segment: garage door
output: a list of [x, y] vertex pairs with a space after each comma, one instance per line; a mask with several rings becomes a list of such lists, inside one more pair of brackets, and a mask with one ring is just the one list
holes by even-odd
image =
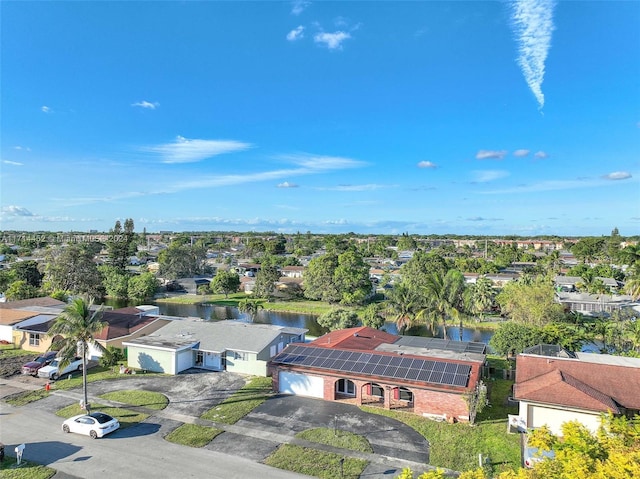
[[279, 392], [284, 393], [317, 398], [324, 398], [324, 381], [322, 377], [311, 376], [306, 374], [296, 373], [284, 371], [279, 371]]

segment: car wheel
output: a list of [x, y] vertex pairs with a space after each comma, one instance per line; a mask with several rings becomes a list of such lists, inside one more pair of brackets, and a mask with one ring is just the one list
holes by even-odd
[[95, 430], [91, 430], [90, 432], [90, 436], [92, 439], [96, 439], [98, 436]]
[[58, 379], [58, 374], [55, 373], [51, 375], [51, 379], [55, 381], [56, 380]]
[[70, 429], [68, 425], [66, 424], [64, 424], [62, 429], [63, 429], [64, 434], [65, 433], [69, 433], [70, 431]]

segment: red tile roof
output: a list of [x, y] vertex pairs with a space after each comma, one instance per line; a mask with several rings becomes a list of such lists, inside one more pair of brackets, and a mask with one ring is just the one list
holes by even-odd
[[355, 350], [372, 350], [382, 344], [393, 344], [399, 337], [373, 328], [363, 326], [361, 327], [351, 328], [340, 330], [330, 332], [311, 342], [310, 345], [327, 348], [337, 348]]
[[567, 406], [594, 411], [606, 411], [619, 412], [618, 405], [630, 409], [640, 409], [640, 368], [636, 367], [588, 362], [577, 359], [569, 359], [531, 355], [518, 355], [516, 365], [516, 383], [514, 389], [514, 397], [519, 400]]

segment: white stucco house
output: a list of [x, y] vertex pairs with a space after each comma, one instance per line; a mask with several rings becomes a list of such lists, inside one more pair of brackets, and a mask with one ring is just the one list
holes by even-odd
[[269, 360], [284, 349], [287, 344], [305, 341], [306, 329], [264, 324], [248, 323], [234, 320], [216, 321], [214, 322], [187, 318], [172, 321], [152, 334], [122, 343], [127, 349], [128, 367], [169, 374], [177, 374], [190, 368], [199, 368], [217, 371], [226, 370], [232, 372], [263, 376], [267, 376], [267, 364]]

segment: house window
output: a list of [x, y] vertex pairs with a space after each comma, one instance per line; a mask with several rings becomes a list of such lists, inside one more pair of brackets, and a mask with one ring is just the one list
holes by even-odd
[[198, 367], [202, 367], [204, 363], [204, 357], [203, 352], [198, 350], [197, 352], [196, 350], [196, 357], [195, 366]]
[[407, 388], [401, 387], [396, 389], [396, 391], [398, 391], [397, 395], [397, 399], [410, 402], [413, 401], [413, 393], [409, 390]]
[[230, 351], [230, 356], [231, 354], [232, 359], [244, 361], [248, 361], [249, 360], [248, 353], [246, 352]]
[[39, 346], [40, 344], [40, 334], [38, 333], [30, 333], [29, 338], [29, 345], [32, 346]]
[[355, 396], [355, 384], [351, 381], [347, 379], [340, 379], [336, 384], [336, 392], [347, 395]]

